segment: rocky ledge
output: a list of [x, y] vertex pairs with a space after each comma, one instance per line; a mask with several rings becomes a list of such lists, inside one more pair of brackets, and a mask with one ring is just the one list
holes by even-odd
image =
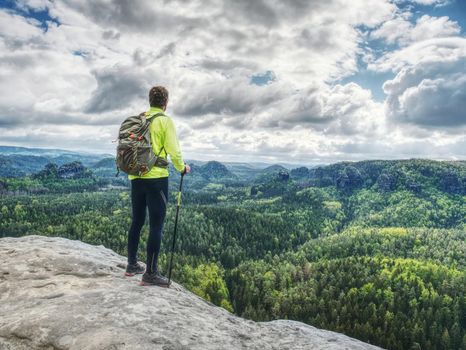
[[125, 258], [102, 246], [94, 246], [66, 239], [36, 236], [28, 236], [20, 238], [0, 238], [0, 349], [161, 349], [165, 350], [176, 349], [261, 349], [381, 349], [335, 332], [323, 330], [294, 321], [280, 320], [269, 322], [255, 322], [238, 317], [198, 297], [175, 283], [171, 289], [139, 286], [139, 277], [128, 278], [124, 276]]

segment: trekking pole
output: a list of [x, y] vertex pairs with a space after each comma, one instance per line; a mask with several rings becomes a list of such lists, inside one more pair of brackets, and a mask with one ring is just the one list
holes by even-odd
[[178, 222], [179, 212], [181, 204], [181, 198], [182, 188], [184, 173], [182, 173], [177, 198], [177, 204], [175, 221], [173, 238], [172, 243], [171, 255], [170, 260], [169, 268], [168, 281], [168, 285], [170, 285], [172, 269], [174, 251], [175, 247], [177, 231], [177, 226]]

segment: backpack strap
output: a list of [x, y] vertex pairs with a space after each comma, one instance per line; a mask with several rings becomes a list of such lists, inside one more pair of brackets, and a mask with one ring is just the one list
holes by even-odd
[[[165, 116], [165, 114], [161, 112], [159, 112], [153, 115], [146, 119], [150, 122], [148, 123], [150, 123], [156, 118], [160, 116]], [[161, 153], [161, 152], [165, 150], [163, 144], [160, 150], [157, 155], [157, 157], [158, 159]], [[145, 115], [146, 113], [147, 112], [142, 113]]]
[[156, 118], [160, 116], [165, 116], [165, 114], [161, 112], [157, 113], [153, 115], [146, 119], [150, 122], [151, 122]]
[[158, 154], [157, 153], [157, 157], [158, 159], [161, 153], [163, 149], [164, 150], [165, 150], [163, 144], [162, 146]]

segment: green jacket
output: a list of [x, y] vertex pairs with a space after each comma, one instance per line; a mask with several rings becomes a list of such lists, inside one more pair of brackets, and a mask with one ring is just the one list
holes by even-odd
[[[152, 122], [150, 127], [151, 141], [154, 153], [158, 155], [163, 145], [164, 149], [160, 154], [161, 157], [167, 158], [167, 154], [168, 154], [176, 170], [183, 173], [185, 166], [175, 128], [173, 121], [167, 116], [157, 116]], [[138, 178], [146, 178], [144, 179], [155, 178], [168, 177], [170, 172], [166, 169], [154, 166], [149, 172], [141, 176], [131, 175], [127, 175], [130, 180]], [[146, 114], [146, 118], [158, 113], [165, 112], [161, 109], [156, 107], [151, 107]]]

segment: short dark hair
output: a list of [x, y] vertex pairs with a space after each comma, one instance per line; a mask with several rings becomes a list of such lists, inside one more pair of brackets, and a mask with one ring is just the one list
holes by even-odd
[[150, 106], [153, 107], [157, 107], [162, 108], [166, 107], [168, 100], [169, 95], [168, 91], [165, 87], [161, 86], [155, 86], [150, 89], [149, 94], [149, 98]]

